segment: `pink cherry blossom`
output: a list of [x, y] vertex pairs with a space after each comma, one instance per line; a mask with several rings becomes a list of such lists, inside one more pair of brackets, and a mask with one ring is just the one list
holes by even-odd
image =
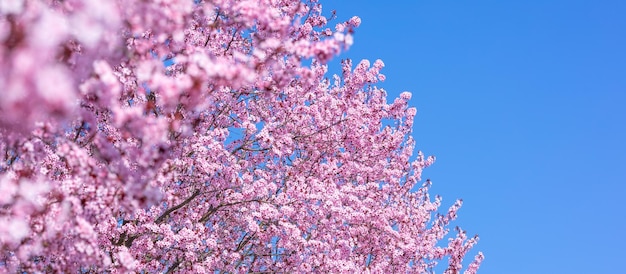
[[0, 229], [0, 273], [176, 273], [238, 272], [421, 273], [430, 271], [438, 262], [446, 265], [446, 273], [475, 273], [485, 256], [479, 252], [471, 263], [462, 261], [479, 239], [458, 228], [456, 236], [446, 236], [461, 206], [460, 199], [446, 211], [441, 211], [442, 198], [429, 196], [430, 180], [422, 181], [422, 171], [436, 160], [415, 150], [413, 123], [417, 110], [409, 105], [411, 94], [403, 91], [398, 98], [388, 98], [385, 90], [378, 86], [384, 79], [382, 61], [341, 62], [342, 75], [328, 75], [328, 62], [351, 45], [361, 18], [353, 17], [344, 22], [325, 17], [319, 1], [270, 0], [218, 1], [162, 0], [154, 1], [88, 0], [9, 0], [0, 2]]

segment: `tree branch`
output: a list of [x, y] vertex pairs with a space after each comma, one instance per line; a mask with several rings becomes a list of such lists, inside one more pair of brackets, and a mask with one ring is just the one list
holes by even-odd
[[155, 221], [156, 224], [159, 224], [163, 222], [167, 216], [173, 212], [181, 208], [189, 203], [196, 197], [200, 194], [200, 191], [196, 189], [191, 196], [182, 202], [175, 206], [167, 210], [158, 217]]

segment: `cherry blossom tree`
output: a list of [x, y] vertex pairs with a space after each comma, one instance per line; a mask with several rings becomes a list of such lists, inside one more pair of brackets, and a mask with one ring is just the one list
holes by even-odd
[[409, 92], [388, 103], [385, 90], [376, 86], [382, 80], [383, 61], [342, 61], [342, 75], [327, 76], [327, 62], [353, 43], [352, 35], [361, 20], [357, 17], [340, 22], [333, 13], [325, 18], [318, 0], [166, 0], [144, 1], [100, 0], [4, 0], [0, 1], [0, 197], [0, 272], [127, 273], [222, 272], [371, 272], [375, 273], [428, 272], [440, 261], [449, 273], [475, 273], [483, 257], [481, 253], [463, 268], [462, 261], [477, 239], [456, 228], [456, 236], [446, 236], [461, 204], [460, 199], [445, 213], [438, 213], [442, 198], [428, 196], [429, 180], [421, 181], [421, 170], [433, 163], [434, 157], [413, 156], [415, 143], [411, 136], [416, 109], [408, 106]]

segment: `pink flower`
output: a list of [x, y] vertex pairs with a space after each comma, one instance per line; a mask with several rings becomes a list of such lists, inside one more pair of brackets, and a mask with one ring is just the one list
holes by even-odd
[[77, 226], [77, 231], [80, 236], [86, 239], [92, 239], [95, 233], [94, 232], [92, 225], [84, 219], [80, 217], [79, 216], [76, 220]]
[[47, 192], [48, 192], [50, 188], [46, 181], [33, 181], [24, 179], [19, 182], [19, 195], [24, 198], [28, 202], [34, 204], [40, 204], [39, 198], [43, 198], [42, 196]]
[[358, 27], [361, 23], [361, 19], [357, 16], [353, 16], [348, 22], [348, 24], [354, 27]]
[[407, 101], [411, 99], [412, 95], [410, 92], [405, 92], [407, 91], [400, 93], [400, 98], [406, 101]]
[[138, 263], [136, 259], [130, 254], [127, 248], [123, 247], [119, 248], [121, 249], [117, 254], [118, 259], [121, 266], [124, 268], [129, 270], [133, 270], [137, 268]]
[[1, 2], [0, 3], [0, 14], [18, 14], [22, 12], [24, 8], [24, 0], [6, 0]]
[[15, 243], [18, 243], [23, 239], [30, 234], [30, 228], [28, 224], [25, 219], [19, 218], [12, 218], [11, 220], [7, 220], [8, 222], [9, 223], [5, 223], [6, 227], [5, 229], [8, 231], [8, 235], [10, 236], [10, 240]]
[[0, 195], [0, 204], [7, 204], [11, 202], [18, 191], [18, 186], [13, 178], [12, 179], [10, 175], [2, 174], [4, 175], [0, 175], [0, 193], [2, 193], [2, 195]]

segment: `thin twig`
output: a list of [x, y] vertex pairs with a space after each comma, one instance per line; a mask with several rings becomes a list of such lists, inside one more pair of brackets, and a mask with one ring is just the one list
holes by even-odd
[[182, 202], [175, 206], [167, 210], [162, 214], [155, 220], [155, 223], [159, 224], [163, 222], [167, 216], [176, 210], [180, 209], [181, 208], [189, 203], [196, 197], [200, 194], [200, 191], [196, 189], [191, 196]]

